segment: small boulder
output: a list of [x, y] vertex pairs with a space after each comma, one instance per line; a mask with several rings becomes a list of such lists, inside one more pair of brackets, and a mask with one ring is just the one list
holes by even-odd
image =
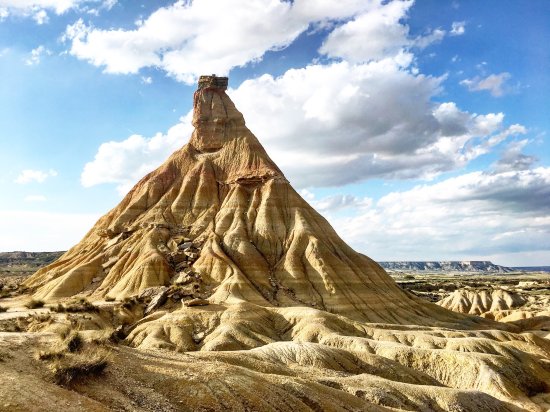
[[189, 263], [185, 261], [184, 262], [178, 263], [175, 268], [177, 272], [178, 271], [184, 271], [184, 270], [189, 268]]
[[185, 261], [187, 257], [185, 254], [180, 251], [178, 251], [170, 253], [170, 259], [174, 264], [178, 264]]
[[151, 298], [169, 289], [165, 286], [153, 286], [155, 287], [150, 287], [145, 289], [139, 294], [138, 298], [141, 299], [147, 298]]
[[178, 248], [181, 250], [185, 250], [191, 248], [193, 245], [193, 243], [189, 241], [188, 241], [179, 245]]
[[146, 316], [156, 309], [162, 306], [167, 300], [167, 289], [165, 289], [165, 290], [154, 296], [148, 305], [144, 312], [145, 317]]
[[205, 299], [195, 298], [196, 299], [186, 300], [188, 301], [183, 301], [183, 305], [187, 307], [201, 306], [205, 306], [210, 304], [210, 302], [209, 301]]
[[199, 343], [203, 340], [205, 336], [205, 332], [203, 331], [199, 332], [196, 332], [192, 334], [192, 338], [194, 342], [198, 344]]
[[184, 285], [190, 283], [194, 280], [194, 277], [190, 276], [189, 274], [184, 272], [179, 272], [181, 273], [178, 273], [173, 277], [171, 281], [173, 284], [177, 284]]
[[188, 259], [189, 260], [193, 261], [197, 259], [198, 258], [198, 254], [194, 252], [189, 251], [185, 251], [185, 255], [187, 255]]

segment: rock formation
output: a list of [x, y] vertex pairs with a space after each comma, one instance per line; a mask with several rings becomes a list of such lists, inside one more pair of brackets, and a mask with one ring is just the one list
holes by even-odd
[[526, 303], [526, 299], [521, 295], [517, 293], [507, 291], [502, 289], [486, 290], [460, 289], [454, 292], [444, 299], [438, 302], [439, 305], [453, 311], [477, 315], [483, 314], [487, 312], [493, 312], [507, 310], [517, 308]]
[[[460, 410], [511, 411], [519, 407], [536, 411], [544, 401], [529, 398], [548, 389], [550, 348], [548, 341], [530, 334], [522, 335], [518, 327], [450, 311], [401, 290], [377, 263], [350, 248], [312, 207], [299, 196], [247, 127], [243, 118], [226, 93], [227, 79], [203, 75], [194, 97], [193, 133], [189, 143], [174, 153], [163, 165], [140, 180], [118, 206], [102, 217], [82, 240], [52, 264], [36, 272], [25, 285], [35, 298], [52, 302], [79, 295], [98, 302], [136, 298], [146, 300], [145, 316], [125, 325], [126, 342], [145, 354], [125, 348], [115, 355], [134, 372], [118, 369], [125, 379], [137, 379], [143, 373], [169, 382], [155, 389], [169, 405], [181, 398], [188, 410], [391, 410]], [[150, 355], [151, 351], [161, 348], [187, 354]], [[118, 387], [110, 374], [106, 386]], [[156, 365], [162, 357], [167, 371]], [[100, 315], [90, 315], [100, 325]]]
[[143, 178], [116, 207], [100, 219], [83, 240], [54, 263], [38, 271], [25, 285], [36, 290], [35, 297], [46, 300], [54, 300], [82, 293], [90, 294], [97, 299], [105, 297], [119, 300], [138, 295], [148, 288], [195, 281], [202, 297], [219, 304], [246, 302], [269, 307], [306, 306], [364, 321], [423, 324], [439, 320], [457, 322], [459, 318], [403, 292], [377, 263], [353, 250], [339, 238], [328, 222], [300, 197], [246, 126], [244, 119], [225, 92], [227, 83], [215, 76], [203, 76], [194, 97], [193, 133], [189, 143], [175, 153], [159, 168]]

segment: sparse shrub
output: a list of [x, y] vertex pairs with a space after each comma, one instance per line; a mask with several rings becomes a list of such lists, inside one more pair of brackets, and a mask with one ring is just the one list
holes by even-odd
[[62, 313], [66, 312], [66, 309], [64, 305], [60, 303], [59, 303], [55, 306], [50, 307], [50, 310], [54, 312], [61, 313]]
[[0, 362], [4, 362], [5, 360], [13, 358], [11, 357], [13, 356], [5, 352], [1, 351], [0, 352]]
[[100, 343], [85, 343], [78, 331], [73, 330], [66, 334], [61, 334], [57, 342], [49, 346], [48, 349], [40, 351], [35, 355], [38, 360], [46, 362], [56, 384], [64, 385], [68, 385], [77, 379], [93, 376], [100, 374], [108, 364], [109, 351], [102, 347]]
[[115, 300], [115, 298], [113, 297], [108, 296], [110, 297], [105, 297], [105, 301], [108, 302], [116, 301]]
[[32, 299], [26, 303], [25, 306], [30, 309], [33, 309], [40, 308], [44, 307], [45, 303], [45, 301]]
[[55, 333], [59, 335], [61, 339], [65, 339], [73, 330], [73, 329], [70, 325], [66, 324], [57, 324], [56, 326]]
[[72, 353], [77, 352], [83, 347], [83, 340], [80, 334], [76, 331], [72, 331], [65, 339], [63, 343], [67, 350]]
[[82, 379], [87, 377], [96, 376], [102, 373], [108, 364], [107, 357], [107, 353], [102, 351], [97, 350], [91, 353], [83, 353], [65, 357], [62, 357], [53, 361], [50, 365], [50, 370], [52, 371], [54, 380], [58, 385], [68, 385], [78, 379]]
[[125, 298], [121, 306], [126, 309], [131, 310], [136, 303], [137, 302], [133, 299], [135, 298]]
[[50, 349], [52, 350], [48, 350], [40, 351], [35, 354], [36, 358], [37, 359], [43, 361], [50, 361], [61, 358], [65, 355], [64, 354], [58, 350]]
[[78, 300], [67, 303], [65, 307], [65, 311], [70, 313], [87, 312], [98, 312], [99, 309], [94, 305], [84, 298], [83, 298], [78, 299]]
[[41, 313], [37, 314], [32, 314], [29, 318], [29, 322], [40, 324], [53, 321], [52, 320], [52, 315], [49, 313]]
[[121, 339], [119, 338], [118, 334], [119, 330], [117, 329], [110, 328], [105, 330], [104, 330], [101, 336], [94, 337], [91, 341], [91, 343], [101, 346], [110, 344], [115, 343], [113, 344], [119, 343]]
[[8, 309], [2, 306], [0, 306], [0, 313], [8, 311], [6, 310]]

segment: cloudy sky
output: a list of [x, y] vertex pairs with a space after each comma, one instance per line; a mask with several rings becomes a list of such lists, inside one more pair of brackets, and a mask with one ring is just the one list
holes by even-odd
[[135, 182], [188, 140], [191, 130], [189, 115], [197, 75], [214, 73], [231, 77], [229, 93], [251, 128], [300, 193], [330, 221], [343, 238], [358, 250], [377, 260], [453, 260], [488, 259], [503, 265], [550, 265], [550, 47], [550, 1], [484, 0], [408, 0], [239, 0], [149, 1], [127, 0], [0, 0], [0, 250], [65, 250], [80, 239], [97, 218], [116, 205]]

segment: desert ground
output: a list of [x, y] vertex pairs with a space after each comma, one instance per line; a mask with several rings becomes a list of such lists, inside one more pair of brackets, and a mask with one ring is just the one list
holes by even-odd
[[[0, 411], [42, 411], [63, 409], [68, 411], [291, 410], [322, 410], [455, 411], [550, 410], [550, 396], [545, 382], [523, 381], [513, 374], [526, 372], [520, 369], [505, 374], [500, 368], [511, 367], [506, 354], [520, 355], [518, 349], [533, 351], [541, 364], [541, 371], [547, 372], [550, 331], [550, 274], [544, 272], [503, 274], [439, 273], [391, 273], [398, 285], [411, 293], [449, 309], [497, 320], [520, 334], [494, 330], [482, 334], [444, 330], [436, 332], [430, 327], [408, 327], [392, 328], [388, 325], [362, 325], [364, 337], [352, 343], [348, 335], [357, 334], [356, 326], [335, 317], [321, 317], [304, 309], [312, 323], [324, 335], [328, 327], [340, 331], [313, 338], [301, 325], [292, 325], [282, 342], [250, 343], [251, 349], [205, 351], [143, 342], [135, 332], [150, 299], [144, 298], [122, 302], [96, 302], [92, 305], [78, 299], [65, 299], [63, 312], [54, 304], [32, 309], [26, 307], [29, 297], [21, 293], [21, 285], [28, 275], [15, 270], [0, 265], [1, 307], [8, 310], [0, 314], [0, 367], [3, 383], [0, 387]], [[537, 368], [536, 363], [524, 354], [519, 365], [527, 369]], [[270, 314], [257, 314], [251, 306], [247, 322], [263, 316], [262, 322], [269, 321]], [[497, 387], [491, 380], [501, 372], [504, 378]], [[193, 338], [198, 342], [204, 338], [204, 332], [198, 330]], [[489, 349], [491, 355], [480, 356]], [[266, 333], [264, 325], [258, 333]]]

